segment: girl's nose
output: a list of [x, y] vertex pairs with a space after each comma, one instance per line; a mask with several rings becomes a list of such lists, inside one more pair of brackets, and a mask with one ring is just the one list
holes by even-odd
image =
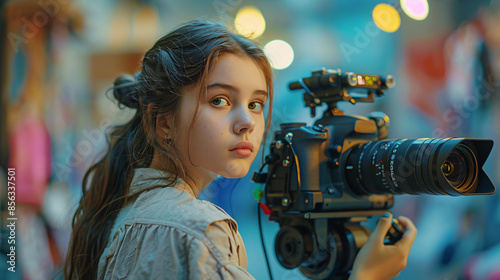
[[251, 133], [253, 130], [255, 126], [255, 121], [250, 111], [251, 110], [246, 107], [241, 107], [243, 108], [238, 108], [236, 112], [235, 113], [235, 117], [233, 129], [234, 133], [236, 134]]

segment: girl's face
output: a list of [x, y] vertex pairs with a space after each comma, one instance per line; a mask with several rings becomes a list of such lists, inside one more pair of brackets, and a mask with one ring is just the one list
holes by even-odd
[[227, 178], [244, 177], [248, 172], [251, 164], [257, 155], [262, 139], [265, 126], [263, 107], [267, 99], [267, 86], [265, 77], [259, 66], [250, 57], [231, 54], [222, 55], [208, 78], [206, 95], [202, 96], [198, 114], [189, 134], [188, 132], [198, 100], [199, 92], [199, 87], [195, 86], [186, 88], [182, 98], [178, 126], [176, 133], [176, 144], [179, 148], [180, 155], [188, 170], [188, 175], [203, 176], [207, 173], [212, 172]]

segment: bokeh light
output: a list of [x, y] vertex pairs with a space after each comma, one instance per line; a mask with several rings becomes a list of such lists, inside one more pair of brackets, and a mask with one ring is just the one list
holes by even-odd
[[294, 55], [293, 48], [286, 42], [282, 40], [274, 40], [267, 43], [264, 47], [264, 51], [266, 55], [270, 60], [271, 65], [274, 69], [281, 70], [286, 68], [291, 65], [294, 59]]
[[400, 3], [403, 10], [409, 17], [415, 20], [423, 20], [428, 17], [429, 11], [429, 5], [427, 0], [400, 0]]
[[262, 35], [266, 27], [266, 23], [264, 18], [260, 10], [255, 7], [251, 6], [247, 6], [240, 9], [236, 15], [234, 23], [236, 31], [240, 34], [251, 39], [254, 39]]
[[382, 30], [386, 32], [390, 33], [394, 32], [398, 30], [400, 26], [401, 20], [399, 15], [395, 8], [387, 4], [378, 4], [374, 9], [372, 15], [374, 21], [377, 26]]

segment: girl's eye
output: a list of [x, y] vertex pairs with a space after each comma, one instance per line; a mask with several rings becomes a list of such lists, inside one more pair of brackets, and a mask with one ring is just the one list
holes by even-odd
[[249, 104], [249, 109], [253, 110], [257, 112], [262, 112], [264, 104], [260, 102], [253, 102]]
[[221, 97], [217, 97], [219, 98], [216, 98], [211, 101], [212, 105], [219, 107], [225, 106], [229, 105], [228, 101], [225, 99]]

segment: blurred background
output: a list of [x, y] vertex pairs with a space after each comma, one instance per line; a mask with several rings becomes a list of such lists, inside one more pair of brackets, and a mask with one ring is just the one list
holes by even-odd
[[[110, 125], [126, 122], [134, 112], [128, 109], [120, 110], [106, 92], [118, 75], [139, 71], [141, 58], [157, 39], [185, 21], [198, 18], [222, 21], [235, 31], [252, 36], [265, 49], [275, 68], [275, 101], [272, 132], [283, 122], [305, 122], [311, 125], [325, 108], [319, 110], [315, 119], [311, 118], [300, 93], [288, 91], [288, 83], [306, 77], [322, 67], [368, 74], [393, 74], [397, 84], [386, 96], [377, 99], [375, 103], [343, 104], [338, 106], [348, 114], [366, 115], [373, 111], [384, 111], [391, 119], [388, 138], [461, 137], [500, 139], [500, 1], [435, 0], [378, 1], [370, 0], [341, 1], [327, 0], [210, 0], [206, 1], [128, 0], [41, 0], [1, 1], [0, 43], [0, 204], [2, 226], [0, 264], [0, 279], [52, 279], [61, 268], [70, 236], [72, 215], [81, 194], [81, 182], [84, 173], [106, 148], [105, 133]], [[402, 195], [395, 198], [394, 214], [411, 217], [419, 230], [405, 270], [396, 279], [500, 279], [500, 205], [498, 193], [490, 196], [468, 197], [416, 196]], [[201, 196], [223, 207], [238, 223], [248, 253], [248, 271], [257, 279], [269, 279], [259, 233], [256, 202], [251, 193], [255, 187], [248, 176], [239, 180], [218, 179]], [[279, 227], [262, 216], [264, 241], [274, 279], [305, 279], [298, 270], [286, 270], [277, 263], [274, 251], [274, 239]], [[9, 226], [7, 179], [14, 171], [16, 180], [15, 272], [8, 271], [12, 231]], [[496, 186], [500, 186], [500, 152], [497, 141], [484, 168]], [[259, 153], [250, 173], [261, 166]], [[372, 227], [375, 221], [366, 224]]]

